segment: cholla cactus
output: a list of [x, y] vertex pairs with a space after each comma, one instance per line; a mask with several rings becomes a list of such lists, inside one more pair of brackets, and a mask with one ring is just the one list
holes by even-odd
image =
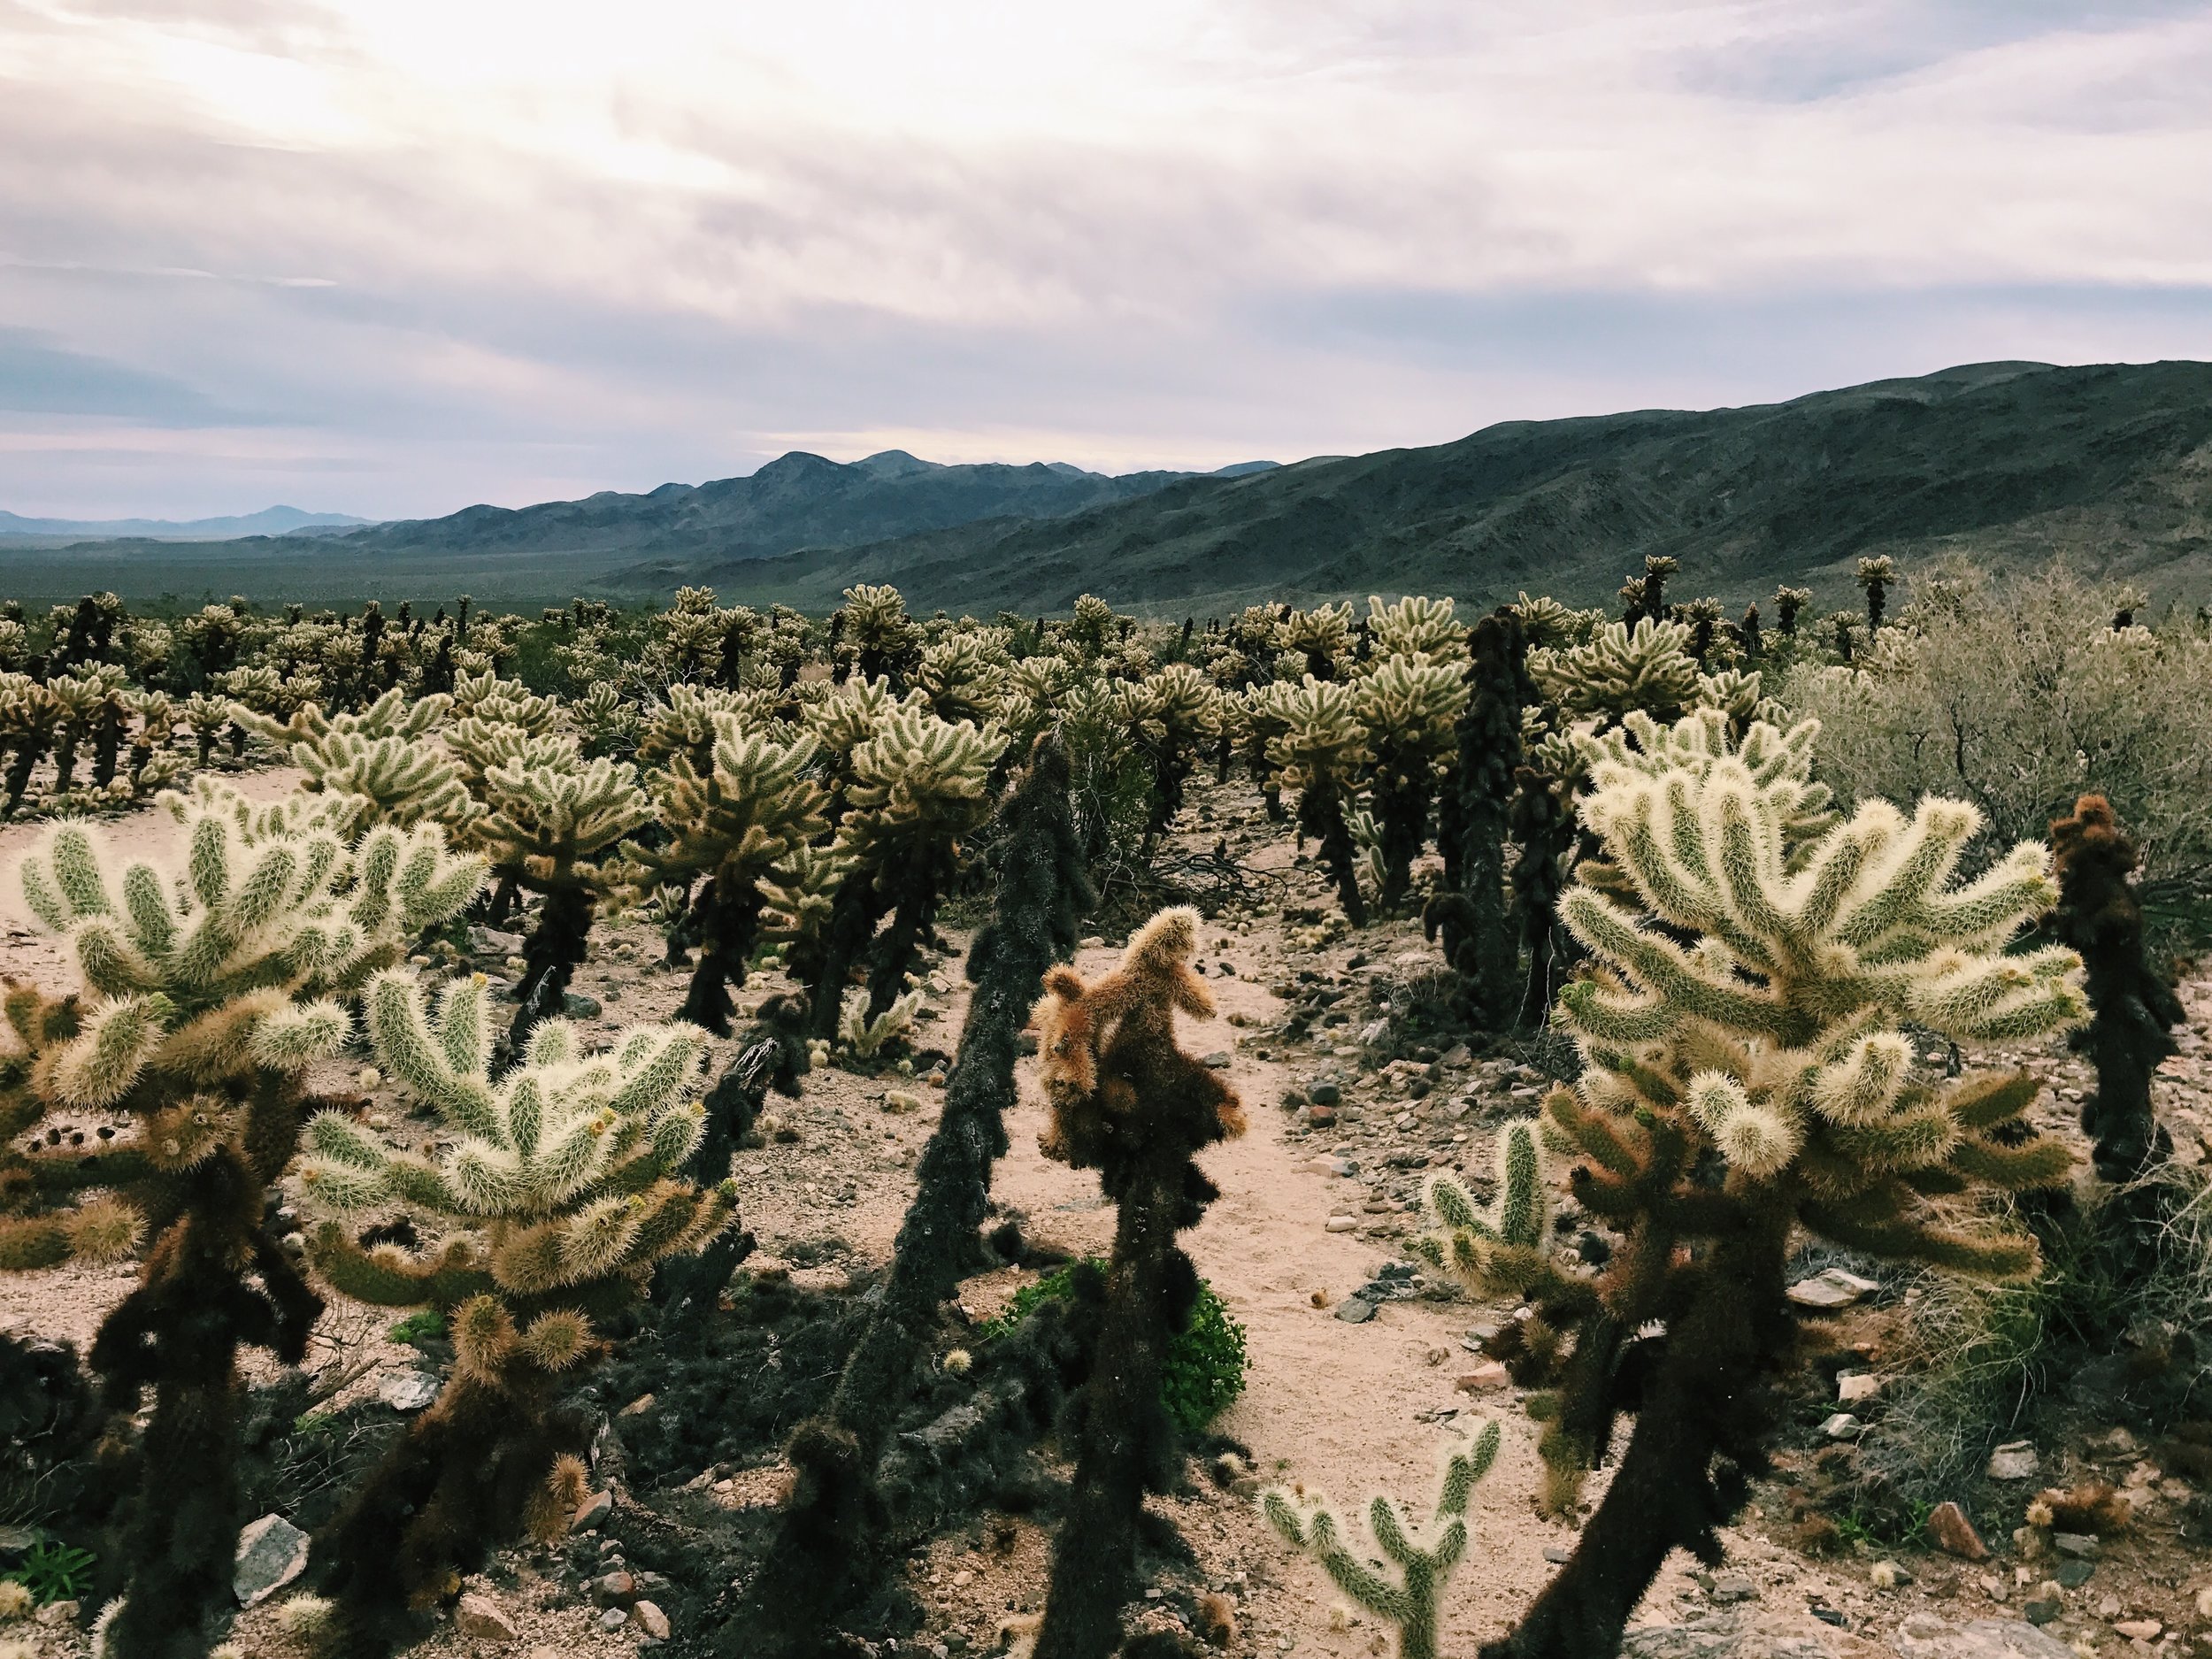
[[753, 726], [763, 723], [768, 713], [766, 698], [725, 688], [678, 683], [667, 687], [663, 700], [647, 708], [636, 751], [641, 764], [662, 765], [679, 755], [687, 757], [695, 772], [703, 772], [711, 766], [718, 716], [736, 715]]
[[921, 1004], [920, 992], [916, 989], [896, 998], [879, 1013], [870, 1016], [861, 1006], [849, 1006], [844, 1011], [839, 1031], [839, 1048], [864, 1066], [872, 1064], [889, 1045], [903, 1040], [912, 1029]]
[[1436, 1505], [1428, 1528], [1416, 1528], [1392, 1499], [1378, 1494], [1368, 1507], [1368, 1527], [1378, 1549], [1399, 1568], [1400, 1582], [1393, 1585], [1344, 1544], [1344, 1525], [1325, 1500], [1274, 1487], [1257, 1500], [1263, 1517], [1285, 1540], [1318, 1560], [1338, 1587], [1356, 1603], [1392, 1624], [1397, 1633], [1399, 1659], [1436, 1659], [1443, 1590], [1464, 1554], [1467, 1540], [1466, 1511], [1472, 1490], [1494, 1463], [1502, 1434], [1499, 1425], [1487, 1422], [1471, 1446], [1449, 1451], [1443, 1462]]
[[1348, 601], [1338, 605], [1325, 604], [1308, 611], [1293, 611], [1282, 618], [1278, 637], [1280, 650], [1294, 657], [1302, 657], [1302, 673], [1325, 681], [1340, 678], [1351, 655], [1352, 606]]
[[679, 1017], [726, 1036], [732, 1006], [726, 987], [744, 983], [750, 958], [761, 941], [762, 912], [770, 896], [763, 886], [782, 864], [826, 830], [823, 789], [809, 774], [816, 757], [816, 743], [804, 734], [785, 742], [745, 728], [733, 714], [716, 714], [711, 764], [703, 776], [682, 754], [651, 782], [659, 816], [671, 838], [664, 847], [635, 855], [653, 882], [687, 887], [703, 877], [706, 886], [694, 907], [703, 949]]
[[1149, 763], [1152, 780], [1151, 802], [1139, 857], [1146, 862], [1180, 810], [1186, 784], [1199, 756], [1220, 735], [1223, 698], [1213, 684], [1189, 664], [1174, 664], [1141, 681], [1123, 687], [1120, 693], [1128, 724]]
[[[434, 1307], [447, 1313], [457, 1348], [454, 1377], [318, 1540], [317, 1556], [332, 1563], [340, 1617], [357, 1646], [404, 1611], [448, 1595], [489, 1548], [522, 1524], [545, 1540], [562, 1534], [577, 1496], [571, 1461], [589, 1434], [589, 1421], [557, 1406], [567, 1376], [599, 1348], [593, 1324], [634, 1303], [654, 1263], [700, 1248], [733, 1223], [737, 1194], [728, 1181], [708, 1193], [675, 1178], [702, 1133], [696, 1093], [705, 1033], [684, 1025], [628, 1027], [604, 1053], [589, 1053], [566, 1020], [547, 1020], [535, 1028], [521, 1064], [493, 1081], [491, 1012], [481, 977], [450, 983], [431, 1015], [414, 976], [403, 969], [377, 976], [365, 995], [369, 1035], [386, 1073], [448, 1124], [453, 1142], [428, 1161], [390, 1149], [349, 1116], [326, 1110], [310, 1122], [301, 1182], [316, 1222], [309, 1258], [334, 1290], [380, 1308]], [[347, 1218], [396, 1206], [413, 1219], [423, 1248], [357, 1243]]]
[[2064, 1028], [2084, 1017], [2078, 957], [2056, 947], [2007, 955], [2005, 944], [2056, 896], [2043, 848], [2024, 842], [1972, 883], [1954, 876], [1981, 815], [1965, 803], [1928, 799], [1910, 818], [1878, 800], [1813, 834], [1826, 805], [1809, 779], [1811, 734], [1756, 726], [1738, 752], [1719, 754], [1717, 719], [1631, 733], [1670, 752], [1649, 756], [1612, 744], [1594, 762], [1583, 818], [1600, 841], [1609, 879], [1570, 889], [1560, 913], [1599, 968], [1564, 990], [1555, 1018], [1582, 1053], [1580, 1079], [1547, 1098], [1543, 1125], [1585, 1212], [1620, 1237], [1606, 1271], [1593, 1282], [1562, 1270], [1537, 1250], [1498, 1248], [1460, 1225], [1465, 1206], [1437, 1189], [1449, 1246], [1432, 1252], [1488, 1288], [1527, 1295], [1540, 1329], [1574, 1335], [1571, 1352], [1522, 1343], [1521, 1379], [1559, 1386], [1537, 1400], [1554, 1508], [1571, 1503], [1583, 1472], [1605, 1453], [1618, 1411], [1638, 1412], [1619, 1471], [1570, 1563], [1515, 1633], [1516, 1651], [1554, 1655], [1601, 1650], [1673, 1547], [1705, 1554], [1763, 1460], [1767, 1421], [1747, 1390], [1791, 1345], [1782, 1269], [1794, 1227], [1878, 1256], [2006, 1279], [2035, 1271], [2035, 1243], [1943, 1200], [2062, 1181], [2070, 1157], [2020, 1122], [2037, 1087], [2028, 1073], [1944, 1079], [1916, 1053], [1906, 1024], [1955, 1042], [2026, 1039]]
[[1010, 664], [1005, 652], [1004, 630], [972, 628], [939, 639], [923, 650], [914, 681], [939, 718], [948, 721], [969, 720], [979, 723], [1001, 718], [1006, 711]]
[[[18, 1050], [0, 1060], [0, 1120], [11, 1147], [0, 1166], [0, 1263], [18, 1270], [123, 1256], [144, 1242], [141, 1282], [104, 1320], [89, 1356], [114, 1405], [127, 1413], [146, 1387], [154, 1390], [139, 1506], [126, 1532], [131, 1594], [116, 1635], [125, 1653], [185, 1652], [211, 1609], [228, 1606], [241, 1498], [236, 1477], [239, 1347], [257, 1345], [296, 1365], [320, 1305], [264, 1222], [265, 1192], [288, 1164], [306, 1108], [308, 1066], [335, 1050], [352, 1023], [341, 1001], [423, 930], [458, 911], [481, 884], [481, 865], [448, 855], [437, 830], [380, 829], [351, 846], [323, 826], [292, 832], [265, 816], [257, 837], [242, 826], [243, 801], [211, 789], [192, 803], [170, 796], [188, 851], [182, 871], [116, 860], [86, 826], [61, 825], [19, 866], [25, 901], [45, 926], [64, 936], [82, 989], [63, 997], [17, 986], [4, 1002]], [[100, 1113], [128, 1125], [107, 1148], [91, 1153], [57, 1133], [27, 1153], [19, 1140], [53, 1110]]]
[[639, 712], [608, 680], [593, 680], [583, 695], [571, 701], [567, 710], [582, 741], [583, 752], [588, 759], [611, 757], [626, 752], [634, 742], [639, 723]]
[[11, 815], [20, 807], [37, 766], [52, 748], [65, 716], [62, 705], [48, 687], [22, 673], [0, 674], [0, 738], [12, 750], [5, 776], [6, 811]]
[[226, 726], [231, 724], [231, 699], [203, 691], [186, 698], [182, 710], [184, 719], [193, 733], [197, 749], [197, 764], [204, 768], [210, 764], [214, 746]]
[[1368, 626], [1377, 653], [1385, 657], [1426, 656], [1431, 661], [1463, 668], [1468, 659], [1467, 628], [1455, 618], [1455, 601], [1409, 595], [1386, 606], [1379, 596], [1370, 596]]
[[895, 691], [902, 691], [920, 659], [923, 648], [920, 632], [907, 612], [904, 600], [895, 588], [862, 583], [845, 591], [843, 605], [833, 618], [833, 638], [840, 669], [856, 673], [864, 683], [884, 677]]
[[1776, 613], [1780, 632], [1786, 638], [1794, 639], [1797, 630], [1797, 620], [1804, 607], [1811, 602], [1813, 596], [1809, 589], [1785, 585], [1778, 587], [1775, 596]]
[[[837, 837], [838, 849], [851, 863], [817, 954], [803, 967], [818, 1036], [833, 1037], [841, 1030], [845, 980], [865, 950], [873, 952], [866, 1016], [872, 1021], [904, 991], [906, 977], [933, 928], [937, 907], [958, 870], [963, 837], [989, 816], [989, 773], [1009, 740], [995, 727], [944, 722], [920, 707], [901, 706], [885, 711], [872, 735], [855, 746], [847, 758], [851, 775]], [[891, 921], [878, 937], [877, 928], [887, 914]]]
[[284, 723], [235, 704], [232, 718], [271, 743], [288, 748], [293, 760], [307, 776], [309, 788], [328, 794], [343, 804], [341, 816], [356, 829], [387, 820], [403, 826], [427, 820], [458, 829], [479, 812], [456, 761], [439, 746], [425, 741], [440, 726], [452, 699], [438, 694], [411, 699], [396, 687], [380, 695], [365, 710], [326, 716], [319, 704], [310, 704]]
[[1678, 718], [1694, 697], [1701, 671], [1688, 650], [1689, 629], [1683, 624], [1642, 618], [1632, 628], [1621, 622], [1607, 625], [1585, 644], [1532, 653], [1528, 668], [1547, 696], [1571, 716], [1616, 721], [1632, 709], [1641, 709], [1665, 721]]
[[1268, 755], [1279, 785], [1299, 791], [1297, 821], [1302, 833], [1315, 837], [1323, 860], [1334, 881], [1348, 920], [1356, 927], [1366, 924], [1366, 906], [1359, 887], [1357, 861], [1348, 816], [1361, 770], [1371, 756], [1353, 688], [1306, 675], [1300, 685], [1272, 687], [1263, 706], [1282, 728], [1268, 743]]
[[525, 969], [516, 994], [520, 1004], [510, 1036], [518, 1050], [539, 1018], [558, 1010], [575, 968], [583, 961], [598, 902], [623, 884], [617, 843], [652, 818], [652, 807], [633, 765], [602, 760], [584, 762], [572, 739], [535, 739], [533, 744], [552, 745], [491, 768], [485, 775], [480, 795], [488, 813], [472, 826], [471, 835], [502, 878], [541, 895], [543, 903], [524, 948]]
[[1865, 592], [1867, 626], [1870, 635], [1878, 634], [1885, 618], [1888, 588], [1898, 579], [1894, 559], [1886, 555], [1860, 558], [1856, 563], [1855, 580]]
[[1402, 904], [1410, 887], [1411, 866], [1427, 840], [1431, 806], [1456, 741], [1456, 725], [1469, 696], [1460, 665], [1417, 656], [1387, 657], [1355, 682], [1354, 707], [1366, 733], [1366, 747], [1374, 762], [1368, 786], [1379, 833], [1380, 876], [1378, 902], [1387, 911]]
[[1218, 1076], [1176, 1043], [1175, 1014], [1210, 1018], [1214, 1005], [1202, 979], [1190, 969], [1201, 925], [1196, 911], [1180, 907], [1157, 913], [1132, 938], [1118, 971], [1087, 981], [1066, 967], [1049, 972], [1041, 1015], [1040, 1070], [1053, 1115], [1044, 1149], [1073, 1166], [1098, 1168], [1102, 1190], [1118, 1207], [1104, 1323], [1084, 1398], [1073, 1485], [1056, 1542], [1036, 1659], [1099, 1659], [1119, 1646], [1120, 1609], [1132, 1594], [1136, 1540], [1147, 1484], [1176, 1465], [1177, 1427], [1159, 1398], [1168, 1344], [1187, 1327], [1198, 1290], [1197, 1272], [1174, 1240], [1220, 1193], [1192, 1160], [1200, 1148], [1244, 1131], [1241, 1105]]

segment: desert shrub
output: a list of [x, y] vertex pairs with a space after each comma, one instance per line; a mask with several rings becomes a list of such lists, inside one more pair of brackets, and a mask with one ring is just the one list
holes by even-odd
[[1785, 703], [1823, 723], [1821, 773], [1843, 798], [1879, 796], [1906, 803], [1931, 792], [1963, 795], [1979, 807], [1987, 823], [1973, 851], [1985, 857], [2022, 838], [2040, 838], [2084, 791], [2104, 794], [2143, 850], [2141, 895], [2155, 931], [2206, 933], [2202, 905], [2212, 897], [2212, 704], [2201, 693], [2212, 674], [2212, 642], [2193, 626], [2111, 626], [2133, 595], [2116, 585], [2092, 582], [2057, 568], [2001, 585], [1970, 569], [1917, 583], [1916, 600], [1848, 666], [1800, 664], [1780, 690]]

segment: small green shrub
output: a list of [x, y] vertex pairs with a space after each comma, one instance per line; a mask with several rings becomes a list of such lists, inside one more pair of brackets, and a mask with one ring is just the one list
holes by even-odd
[[9, 1577], [26, 1586], [35, 1602], [42, 1607], [58, 1601], [76, 1600], [90, 1582], [89, 1572], [96, 1558], [91, 1551], [62, 1543], [50, 1537], [41, 1537], [33, 1543], [20, 1568]]
[[401, 1345], [419, 1345], [424, 1341], [444, 1337], [447, 1330], [444, 1315], [436, 1309], [426, 1308], [411, 1314], [393, 1325], [388, 1333], [389, 1340]]
[[[1189, 1323], [1170, 1348], [1162, 1385], [1163, 1402], [1185, 1433], [1196, 1435], [1215, 1420], [1243, 1391], [1248, 1363], [1245, 1331], [1208, 1282], [1202, 1279]], [[978, 1327], [979, 1340], [987, 1343], [1010, 1333], [1045, 1302], [1071, 1298], [1078, 1271], [1104, 1273], [1106, 1263], [1099, 1257], [1071, 1263], [1019, 1288], [999, 1314]]]

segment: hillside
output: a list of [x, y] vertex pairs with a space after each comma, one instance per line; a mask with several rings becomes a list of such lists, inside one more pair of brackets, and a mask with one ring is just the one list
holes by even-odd
[[0, 510], [0, 541], [35, 536], [51, 542], [99, 539], [131, 538], [154, 540], [203, 541], [348, 529], [367, 526], [372, 521], [346, 514], [309, 512], [288, 505], [275, 505], [253, 513], [180, 521], [141, 518], [88, 520], [26, 517]]
[[[467, 592], [502, 603], [557, 602], [596, 586], [608, 571], [652, 558], [672, 572], [689, 564], [739, 562], [806, 547], [837, 547], [948, 529], [980, 518], [1024, 522], [1125, 501], [1199, 474], [1157, 471], [1110, 477], [1059, 463], [945, 465], [892, 449], [846, 465], [795, 450], [743, 477], [509, 509], [480, 504], [437, 519], [390, 521], [342, 534], [324, 534], [311, 551], [292, 538], [250, 537], [192, 548], [150, 547], [146, 530], [112, 531], [103, 540], [70, 544], [0, 539], [0, 590], [19, 597], [63, 596], [102, 585], [130, 596], [230, 593], [314, 601]], [[1211, 477], [1247, 476], [1270, 464], [1248, 462]]]
[[1047, 524], [981, 523], [952, 531], [742, 565], [720, 560], [620, 572], [616, 583], [653, 588], [677, 577], [714, 584], [726, 600], [826, 605], [854, 580], [896, 582], [918, 606], [983, 613], [1061, 610], [1087, 589], [1125, 606], [1180, 612], [1259, 599], [1422, 591], [1486, 605], [1527, 588], [1583, 602], [1605, 601], [1647, 553], [1681, 557], [1686, 591], [1722, 593], [1740, 601], [1796, 580], [1843, 602], [1855, 558], [1878, 550], [1920, 559], [1948, 550], [2015, 565], [2063, 553], [2088, 567], [2130, 575], [2163, 599], [2212, 584], [2212, 364], [2079, 366], [1993, 363], [1813, 395], [1780, 404], [1695, 412], [1657, 411], [1490, 426], [1452, 443], [1301, 464], [1244, 478], [1194, 480]]

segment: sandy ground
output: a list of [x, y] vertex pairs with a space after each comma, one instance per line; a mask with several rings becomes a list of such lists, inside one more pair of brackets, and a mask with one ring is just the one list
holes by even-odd
[[[1249, 1386], [1217, 1427], [1249, 1448], [1263, 1479], [1304, 1483], [1353, 1506], [1379, 1489], [1426, 1511], [1440, 1454], [1494, 1416], [1505, 1425], [1504, 1452], [1474, 1499], [1471, 1556], [1450, 1588], [1447, 1654], [1462, 1655], [1503, 1628], [1553, 1571], [1545, 1553], [1571, 1545], [1572, 1530], [1536, 1517], [1534, 1433], [1510, 1389], [1471, 1397], [1455, 1383], [1479, 1363], [1462, 1338], [1509, 1310], [1461, 1302], [1396, 1301], [1357, 1325], [1336, 1317], [1343, 1297], [1396, 1260], [1419, 1170], [1386, 1172], [1379, 1155], [1395, 1145], [1479, 1172], [1489, 1168], [1489, 1123], [1532, 1109], [1532, 1074], [1478, 1064], [1450, 1071], [1425, 1103], [1361, 1064], [1356, 1017], [1296, 1043], [1273, 1033], [1286, 1009], [1276, 991], [1302, 969], [1354, 984], [1376, 964], [1432, 956], [1410, 923], [1387, 924], [1318, 949], [1302, 949], [1279, 908], [1318, 902], [1319, 879], [1294, 865], [1285, 833], [1250, 819], [1250, 796], [1199, 782], [1193, 787], [1192, 841], [1223, 833], [1275, 883], [1265, 913], [1206, 926], [1200, 953], [1221, 1018], [1184, 1028], [1192, 1052], [1225, 1051], [1252, 1128], [1201, 1159], [1224, 1194], [1185, 1243], [1248, 1334]], [[927, 1082], [826, 1071], [810, 1076], [798, 1102], [772, 1102], [768, 1145], [741, 1155], [745, 1222], [762, 1240], [755, 1266], [787, 1262], [802, 1281], [829, 1285], [888, 1253], [941, 1092]], [[1916, 1556], [1920, 1583], [1893, 1592], [1872, 1588], [1865, 1557], [1811, 1562], [1769, 1540], [1758, 1509], [1728, 1537], [1731, 1570], [1750, 1581], [1749, 1601], [1723, 1609], [1683, 1562], [1666, 1571], [1639, 1615], [1640, 1623], [1718, 1622], [1747, 1632], [1746, 1655], [1783, 1651], [1855, 1659], [1893, 1652], [1907, 1618], [2011, 1617], [1985, 1586], [2011, 1594], [2009, 1563], [1979, 1571]], [[1165, 1505], [1198, 1554], [1202, 1586], [1227, 1593], [1239, 1609], [1233, 1653], [1348, 1655], [1383, 1651], [1374, 1620], [1348, 1613], [1323, 1572], [1269, 1534], [1248, 1500], [1199, 1480], [1192, 1495]], [[942, 1541], [913, 1571], [933, 1620], [914, 1653], [991, 1651], [1005, 1623], [1041, 1606], [1048, 1540], [1025, 1524]], [[1043, 1103], [1027, 1077], [995, 1194], [1038, 1240], [1075, 1252], [1103, 1249], [1113, 1225], [1093, 1177], [1048, 1162], [1036, 1150]], [[603, 1039], [629, 1020], [665, 1018], [682, 997], [684, 973], [661, 966], [658, 936], [640, 924], [603, 924], [576, 987], [603, 1004], [587, 1033]], [[69, 1271], [0, 1279], [0, 1326], [86, 1341], [130, 1273]], [[2199, 1578], [2165, 1560], [2166, 1590], [2108, 1572], [2056, 1629], [2100, 1652], [2121, 1641], [2108, 1626], [2146, 1609], [2181, 1624]], [[588, 1609], [558, 1606], [520, 1555], [524, 1586], [502, 1597], [524, 1653], [610, 1654], [635, 1646], [634, 1632], [601, 1632]], [[2162, 1101], [2190, 1156], [2201, 1159], [2212, 1087], [2202, 1061], [2212, 990], [2195, 983], [2188, 1047]], [[365, 1357], [383, 1367], [411, 1357], [381, 1340], [385, 1316], [341, 1307], [326, 1318], [326, 1348], [310, 1364], [331, 1376]], [[11, 879], [0, 878], [0, 971], [46, 979], [60, 967], [51, 943], [34, 934]], [[917, 1033], [920, 1046], [952, 1048], [966, 997], [956, 956], [927, 964], [932, 1018]], [[1321, 1132], [1280, 1102], [1328, 1066], [1367, 1121]], [[108, 826], [118, 845], [157, 852], [167, 846], [168, 820], [146, 811]], [[1004, 1271], [969, 1284], [963, 1305], [982, 1318], [1010, 1294], [1022, 1276]], [[426, 1139], [434, 1128], [394, 1098], [379, 1102], [396, 1139]], [[240, 1624], [249, 1654], [288, 1652], [263, 1614]], [[418, 1652], [440, 1658], [489, 1649], [450, 1628]], [[2059, 1087], [2079, 1087], [2080, 1069], [2054, 1048], [2037, 1060]], [[0, 867], [41, 833], [27, 826], [0, 831]], [[273, 771], [240, 780], [257, 796], [281, 793], [290, 777]], [[1110, 966], [1118, 952], [1094, 941], [1077, 961], [1087, 973]], [[919, 1112], [887, 1112], [883, 1096], [895, 1087], [923, 1096]], [[1358, 1177], [1327, 1173], [1316, 1159], [1350, 1150]], [[76, 1650], [75, 1637], [47, 1628], [37, 1636], [55, 1653]], [[747, 988], [746, 1004], [780, 987], [772, 975]], [[1816, 1603], [1846, 1618], [1848, 1631], [1812, 1617]]]

